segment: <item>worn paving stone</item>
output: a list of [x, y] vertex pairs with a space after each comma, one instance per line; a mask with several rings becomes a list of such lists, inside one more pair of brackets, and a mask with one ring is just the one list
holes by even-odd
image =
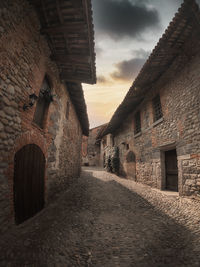
[[178, 197], [177, 194], [156, 190], [144, 185], [127, 180], [94, 168], [84, 168], [82, 175], [70, 188], [61, 195], [58, 201], [50, 205], [33, 218], [3, 234], [0, 241], [0, 266], [100, 266], [154, 266], [175, 266], [200, 266], [200, 203], [196, 200]]

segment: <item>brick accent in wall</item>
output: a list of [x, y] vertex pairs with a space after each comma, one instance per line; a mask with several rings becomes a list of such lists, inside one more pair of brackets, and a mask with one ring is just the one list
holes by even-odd
[[[36, 13], [28, 1], [22, 0], [10, 1], [4, 1], [3, 15], [0, 18], [1, 31], [0, 32], [0, 45], [1, 49], [0, 56], [0, 221], [1, 231], [3, 231], [12, 225], [14, 221], [13, 206], [13, 161], [15, 153], [26, 144], [35, 144], [39, 146], [43, 152], [46, 159], [45, 194], [46, 204], [58, 197], [61, 191], [68, 186], [80, 173], [82, 132], [80, 124], [73, 105], [71, 101], [65, 84], [60, 81], [58, 68], [54, 62], [50, 60], [50, 50], [44, 36], [40, 35], [40, 24]], [[34, 93], [38, 96], [45, 74], [50, 78], [52, 93], [54, 96], [54, 101], [50, 103], [46, 116], [43, 130], [34, 123], [33, 120], [36, 105], [24, 111], [22, 106], [29, 101], [29, 95]], [[67, 120], [65, 115], [68, 102], [70, 105], [70, 112]]]

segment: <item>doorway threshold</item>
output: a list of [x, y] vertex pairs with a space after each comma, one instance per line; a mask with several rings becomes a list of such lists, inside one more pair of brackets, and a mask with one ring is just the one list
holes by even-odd
[[179, 197], [179, 192], [175, 191], [171, 191], [166, 189], [162, 190], [156, 188], [152, 188], [153, 190], [158, 192], [166, 196], [171, 197]]

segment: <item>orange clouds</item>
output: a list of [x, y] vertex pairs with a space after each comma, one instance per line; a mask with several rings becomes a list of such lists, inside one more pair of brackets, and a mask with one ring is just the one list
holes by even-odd
[[106, 77], [102, 75], [98, 75], [100, 76], [97, 76], [97, 85], [110, 85], [114, 83]]

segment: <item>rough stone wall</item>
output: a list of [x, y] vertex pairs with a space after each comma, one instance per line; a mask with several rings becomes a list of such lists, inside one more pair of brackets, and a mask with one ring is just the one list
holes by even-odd
[[57, 194], [67, 186], [68, 186], [71, 181], [74, 177], [78, 177], [80, 173], [81, 163], [81, 153], [82, 131], [72, 103], [70, 103], [69, 108], [69, 115], [66, 119], [67, 102], [70, 102], [65, 86], [60, 86], [58, 94], [57, 93], [58, 99], [57, 104], [52, 111], [49, 119], [53, 122], [48, 130], [51, 135], [54, 136], [48, 150], [48, 191], [48, 198], [50, 199], [54, 198]]
[[89, 165], [88, 154], [87, 148], [88, 144], [88, 138], [87, 136], [83, 136], [82, 139], [82, 166], [87, 166]]
[[106, 142], [107, 136], [103, 136], [105, 137], [102, 137], [100, 144], [100, 165], [101, 167], [105, 167], [105, 159], [108, 152], [107, 153], [107, 148], [109, 149], [107, 146]]
[[[179, 186], [179, 190], [180, 194], [189, 195], [196, 195], [200, 194], [200, 109], [200, 55], [199, 53], [194, 57], [186, 58], [184, 54], [177, 57], [173, 64], [155, 84], [153, 84], [146, 94], [144, 100], [138, 108], [132, 113], [128, 117], [115, 134], [115, 145], [119, 146], [121, 163], [121, 175], [124, 171], [125, 156], [127, 152], [127, 148], [125, 144], [129, 144], [129, 150], [132, 150], [136, 155], [136, 180], [161, 189], [164, 187], [164, 178], [165, 169], [163, 155], [165, 150], [176, 149], [178, 158]], [[163, 118], [154, 123], [153, 118], [153, 114], [152, 99], [158, 92], [160, 96], [163, 114]], [[141, 113], [141, 134], [134, 135], [134, 115], [139, 109]], [[193, 46], [199, 45], [199, 40], [196, 35], [185, 46], [185, 51], [194, 51]]]
[[85, 163], [89, 165], [90, 166], [100, 166], [100, 144], [97, 144], [96, 141], [97, 141], [96, 138], [98, 134], [102, 127], [103, 126], [99, 126], [92, 129], [90, 129], [89, 134], [89, 138], [88, 136], [87, 141], [85, 139], [84, 142], [87, 142], [87, 157], [84, 155], [82, 157], [82, 161], [83, 165]]
[[101, 149], [100, 156], [100, 160], [101, 164], [100, 166], [106, 167], [103, 165], [107, 165], [108, 161], [110, 158], [114, 157], [115, 151], [113, 142], [113, 138], [112, 134], [109, 134], [105, 136], [101, 139], [100, 151]]
[[[72, 177], [78, 177], [80, 170], [80, 155], [82, 132], [73, 106], [69, 98], [65, 85], [60, 82], [57, 67], [49, 58], [50, 53], [49, 48], [45, 39], [40, 33], [40, 24], [33, 8], [25, 0], [7, 1], [2, 0], [0, 7], [0, 223], [2, 231], [14, 221], [13, 200], [13, 186], [14, 156], [17, 151], [26, 144], [35, 143], [40, 147], [45, 155], [46, 159], [45, 195], [46, 199], [52, 199], [64, 186]], [[53, 102], [50, 104], [45, 122], [44, 129], [39, 128], [33, 121], [36, 105], [24, 112], [22, 108], [24, 103], [28, 103], [30, 94], [34, 93], [38, 95], [44, 78], [46, 73], [50, 79], [52, 90], [52, 94], [56, 95]], [[67, 120], [65, 116], [67, 100], [70, 102], [70, 114]]]

